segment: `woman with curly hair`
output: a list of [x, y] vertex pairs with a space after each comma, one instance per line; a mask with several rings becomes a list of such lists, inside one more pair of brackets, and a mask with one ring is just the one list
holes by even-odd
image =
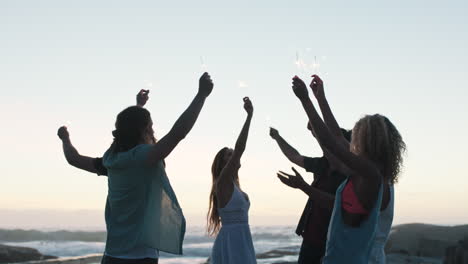
[[[325, 255], [322, 262], [326, 264], [336, 263], [366, 264], [375, 259], [384, 259], [383, 250], [390, 229], [393, 216], [393, 184], [397, 182], [402, 164], [402, 157], [406, 147], [399, 132], [389, 119], [379, 114], [367, 115], [359, 120], [354, 126], [350, 144], [345, 140], [325, 98], [322, 80], [314, 74], [311, 86], [313, 92], [318, 101], [324, 120], [319, 116], [308, 94], [306, 86], [302, 80], [296, 76], [293, 80], [293, 91], [303, 105], [320, 145], [343, 163], [344, 172], [349, 178], [339, 186], [335, 196], [333, 213], [330, 222]], [[298, 172], [293, 168], [296, 176], [280, 172], [278, 176], [282, 182], [292, 187], [300, 189], [310, 195], [316, 193], [312, 186], [307, 185]]]

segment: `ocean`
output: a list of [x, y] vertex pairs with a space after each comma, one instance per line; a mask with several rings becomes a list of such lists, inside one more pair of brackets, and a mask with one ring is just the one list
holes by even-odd
[[[51, 231], [43, 232], [36, 230], [0, 230], [0, 244], [29, 247], [39, 250], [42, 254], [63, 257], [81, 256], [90, 254], [103, 253], [105, 244], [105, 232], [101, 231], [89, 232], [75, 231]], [[291, 226], [252, 226], [251, 230], [257, 255], [257, 263], [276, 263], [296, 261], [301, 241], [301, 238], [294, 234], [295, 227]], [[185, 252], [183, 256], [174, 255], [161, 252], [159, 263], [166, 264], [205, 263], [210, 254], [214, 238], [207, 237], [204, 227], [197, 226], [187, 227], [183, 248]]]

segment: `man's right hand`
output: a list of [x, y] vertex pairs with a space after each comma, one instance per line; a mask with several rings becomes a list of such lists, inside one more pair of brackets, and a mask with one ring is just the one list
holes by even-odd
[[210, 75], [206, 72], [200, 77], [199, 82], [199, 94], [200, 94], [205, 97], [208, 97], [212, 91], [214, 85]]
[[69, 139], [69, 133], [66, 126], [63, 126], [59, 128], [57, 134], [59, 138], [63, 141], [64, 140]]

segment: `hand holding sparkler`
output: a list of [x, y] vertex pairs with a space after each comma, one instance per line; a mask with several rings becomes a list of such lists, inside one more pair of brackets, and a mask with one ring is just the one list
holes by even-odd
[[315, 97], [317, 98], [324, 97], [324, 87], [322, 79], [317, 75], [313, 74], [315, 75], [310, 76], [313, 78], [309, 86], [312, 90]]
[[148, 90], [141, 89], [139, 93], [137, 94], [136, 98], [137, 106], [142, 107], [145, 105], [149, 98], [149, 96], [148, 95], [150, 91]]
[[69, 138], [69, 133], [66, 126], [63, 126], [59, 128], [57, 134], [58, 136], [62, 141], [70, 139]]
[[249, 98], [250, 97], [245, 97], [243, 98], [244, 104], [244, 108], [249, 116], [252, 116], [253, 114], [253, 107], [252, 103]]
[[297, 97], [301, 100], [308, 98], [309, 95], [308, 94], [307, 88], [305, 84], [298, 76], [295, 76], [294, 75], [292, 85], [293, 83], [292, 89], [293, 87], [293, 91]]
[[212, 91], [214, 85], [210, 75], [206, 72], [200, 77], [199, 84], [199, 94], [205, 97], [208, 97]]

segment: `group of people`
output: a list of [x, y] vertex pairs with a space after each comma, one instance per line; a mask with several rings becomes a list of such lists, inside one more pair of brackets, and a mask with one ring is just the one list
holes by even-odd
[[[307, 126], [323, 150], [323, 157], [317, 158], [304, 157], [284, 140], [276, 129], [270, 128], [270, 135], [278, 144], [281, 150], [290, 161], [314, 174], [314, 182], [309, 185], [293, 167], [293, 174], [279, 171], [277, 175], [280, 181], [286, 185], [303, 191], [309, 198], [296, 231], [303, 239], [298, 263], [361, 263], [385, 263], [384, 247], [392, 224], [394, 195], [393, 186], [398, 180], [405, 145], [400, 134], [390, 120], [381, 115], [368, 115], [360, 119], [351, 131], [340, 128], [326, 100], [323, 83], [319, 76], [313, 74], [310, 86], [321, 110], [322, 120], [310, 98], [306, 84], [296, 75], [292, 80], [292, 90], [301, 103], [309, 119]], [[81, 155], [72, 144], [66, 127], [59, 128], [58, 135], [62, 142], [65, 159], [73, 166], [100, 175], [108, 176], [108, 193], [105, 212], [107, 236], [102, 264], [147, 263], [158, 263], [159, 251], [181, 254], [185, 230], [185, 218], [166, 174], [164, 160], [187, 135], [194, 125], [206, 100], [212, 91], [214, 85], [209, 74], [205, 73], [200, 77], [198, 92], [189, 106], [177, 120], [168, 134], [157, 141], [154, 136], [153, 125], [150, 113], [144, 106], [149, 98], [149, 91], [143, 89], [137, 96], [137, 105], [126, 108], [118, 114], [113, 133], [114, 141], [101, 159]], [[243, 104], [247, 116], [233, 149], [224, 146], [216, 155], [212, 165], [212, 181], [207, 218], [207, 232], [216, 237], [211, 253], [211, 264], [247, 264], [256, 263], [255, 251], [248, 223], [249, 197], [240, 187], [238, 174], [242, 155], [245, 149], [254, 110], [250, 98], [244, 97]]]

